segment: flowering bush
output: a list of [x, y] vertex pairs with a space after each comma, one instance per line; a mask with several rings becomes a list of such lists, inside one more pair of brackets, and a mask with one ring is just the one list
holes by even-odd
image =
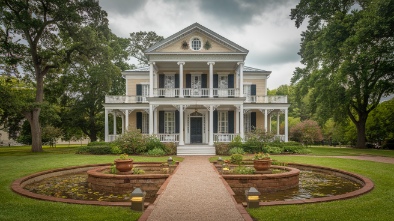
[[131, 130], [123, 134], [115, 141], [117, 145], [122, 151], [123, 153], [132, 154], [140, 154], [145, 152], [146, 150], [146, 135], [142, 134], [139, 130]]
[[256, 160], [258, 160], [271, 159], [269, 154], [261, 152], [259, 153], [257, 153], [255, 154], [253, 159]]

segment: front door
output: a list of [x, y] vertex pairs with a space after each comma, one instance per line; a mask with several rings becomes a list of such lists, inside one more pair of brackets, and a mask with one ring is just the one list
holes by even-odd
[[191, 117], [190, 120], [190, 142], [193, 143], [202, 143], [202, 117]]

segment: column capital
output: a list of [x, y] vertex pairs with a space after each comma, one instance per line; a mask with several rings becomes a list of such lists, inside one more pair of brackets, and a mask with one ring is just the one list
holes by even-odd
[[215, 62], [211, 61], [206, 63], [208, 64], [206, 65], [215, 65]]
[[184, 61], [180, 61], [176, 63], [179, 65], [185, 65], [185, 62]]
[[244, 62], [237, 62], [237, 65], [242, 65], [240, 64], [244, 65]]
[[151, 62], [148, 62], [149, 65], [155, 65], [155, 62], [149, 61]]

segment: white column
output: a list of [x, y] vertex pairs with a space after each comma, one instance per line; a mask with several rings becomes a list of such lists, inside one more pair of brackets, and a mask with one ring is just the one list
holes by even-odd
[[184, 97], [183, 90], [183, 64], [184, 66], [185, 62], [179, 62], [177, 63], [179, 66], [179, 97], [182, 98]]
[[288, 109], [285, 109], [285, 142], [288, 142]]
[[122, 121], [122, 133], [120, 134], [124, 134], [125, 128], [125, 116], [122, 115], [121, 117]]
[[239, 82], [240, 97], [244, 97], [243, 88], [243, 70], [244, 62], [238, 62], [239, 68], [239, 73], [240, 77]]
[[116, 125], [117, 127], [116, 122], [116, 114], [114, 110], [113, 115], [113, 135], [114, 135], [118, 134], [116, 132]]
[[280, 135], [280, 115], [278, 111], [277, 116], [277, 135]]
[[243, 140], [244, 140], [244, 126], [243, 128], [244, 122], [244, 111], [243, 104], [241, 104], [240, 107], [240, 128], [239, 126], [240, 131], [240, 135]]
[[129, 129], [129, 110], [125, 110], [125, 130], [128, 131]]
[[105, 109], [105, 142], [108, 142], [109, 140], [109, 129], [108, 125], [109, 127], [108, 122], [108, 109]]
[[268, 121], [267, 117], [268, 113], [267, 114], [267, 109], [265, 109], [264, 116], [265, 117], [264, 120], [264, 126], [265, 124], [264, 128], [265, 132], [267, 132], [267, 128], [268, 122], [266, 121]]
[[213, 105], [210, 105], [209, 112], [209, 145], [213, 145], [214, 144], [213, 139]]
[[236, 107], [235, 115], [236, 117], [235, 121], [236, 125], [235, 124], [236, 130], [236, 134], [239, 134], [239, 127], [240, 129], [239, 119], [240, 111], [239, 113], [240, 108], [238, 107]]
[[154, 83], [153, 85], [154, 79], [153, 74], [154, 70], [154, 66], [155, 62], [149, 62], [150, 67], [149, 76], [149, 83], [150, 81], [149, 86], [150, 84], [149, 89], [149, 97], [153, 97], [153, 91]]
[[209, 65], [209, 97], [212, 98], [213, 96], [213, 65], [216, 63], [214, 62], [210, 62], [206, 63]]
[[180, 105], [179, 112], [179, 125], [180, 123], [179, 128], [179, 145], [184, 145], [184, 135], [183, 131], [184, 125], [183, 126], [184, 118], [183, 119], [184, 114], [183, 105]]
[[152, 135], [153, 133], [153, 107], [150, 103], [149, 108], [149, 135]]

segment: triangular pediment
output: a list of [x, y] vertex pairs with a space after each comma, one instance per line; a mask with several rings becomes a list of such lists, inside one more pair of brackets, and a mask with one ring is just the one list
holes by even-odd
[[[247, 54], [248, 50], [227, 39], [212, 31], [197, 23], [195, 23], [190, 26], [174, 34], [160, 42], [157, 43], [145, 51], [146, 54], [155, 53], [236, 53]], [[199, 39], [201, 46], [199, 50], [194, 50], [193, 45], [193, 39]]]

